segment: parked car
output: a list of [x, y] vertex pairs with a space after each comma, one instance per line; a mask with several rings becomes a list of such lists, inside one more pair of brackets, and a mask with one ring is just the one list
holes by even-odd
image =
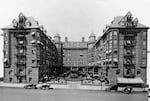
[[37, 88], [40, 89], [41, 89], [45, 90], [52, 89], [54, 88], [50, 88], [50, 84], [45, 83], [37, 85]]
[[124, 88], [123, 93], [128, 94], [132, 93], [133, 92], [133, 88], [130, 86], [128, 86]]
[[28, 84], [23, 87], [26, 89], [37, 89], [36, 84]]
[[107, 91], [117, 91], [118, 87], [117, 85], [112, 85], [114, 86], [110, 86], [110, 87], [105, 90]]

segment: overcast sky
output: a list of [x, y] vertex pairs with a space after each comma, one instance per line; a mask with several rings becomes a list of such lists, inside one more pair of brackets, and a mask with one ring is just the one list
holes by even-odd
[[[1, 0], [0, 7], [0, 28], [2, 28], [10, 24], [15, 17], [17, 19], [19, 13], [22, 12], [26, 16], [32, 16], [37, 20], [38, 20], [39, 24], [43, 25], [47, 31], [49, 35], [53, 37], [56, 32], [59, 32], [63, 41], [65, 36], [67, 36], [68, 40], [75, 41], [80, 41], [82, 36], [84, 36], [87, 41], [88, 37], [91, 32], [94, 32], [96, 36], [98, 36], [102, 35], [102, 30], [105, 28], [106, 24], [110, 24], [114, 17], [119, 16], [124, 16], [129, 10], [132, 13], [134, 18], [137, 17], [139, 20], [139, 22], [147, 26], [150, 26], [150, 16], [149, 12], [150, 8], [150, 0]], [[0, 52], [0, 76], [3, 76], [3, 62], [2, 64], [3, 54], [2, 52], [3, 48], [3, 37], [0, 37], [0, 42], [1, 40], [0, 47], [1, 47]], [[148, 69], [150, 65], [150, 63], [149, 62], [148, 63]], [[148, 58], [148, 62], [150, 60], [149, 56]], [[148, 42], [150, 42], [149, 38], [148, 37]], [[148, 48], [150, 49], [149, 45], [148, 43]], [[150, 84], [150, 78], [148, 81], [149, 81]]]

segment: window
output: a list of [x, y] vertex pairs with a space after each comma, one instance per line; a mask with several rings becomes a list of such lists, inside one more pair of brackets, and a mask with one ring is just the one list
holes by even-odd
[[131, 44], [131, 40], [126, 40], [126, 44]]
[[127, 69], [126, 74], [131, 74], [132, 73], [131, 69]]
[[94, 69], [94, 73], [98, 73], [98, 68], [96, 66]]
[[137, 70], [137, 75], [141, 74], [141, 71], [139, 70]]
[[29, 82], [33, 81], [32, 80], [31, 76], [29, 79]]
[[29, 69], [28, 72], [29, 75], [32, 74], [32, 69]]
[[22, 39], [21, 41], [20, 39], [19, 44], [23, 44], [24, 43]]
[[124, 61], [125, 64], [131, 64], [132, 60], [131, 58], [126, 58]]
[[23, 53], [24, 51], [25, 50], [21, 49], [20, 48], [19, 53]]
[[117, 36], [117, 31], [114, 31], [114, 36]]
[[144, 59], [142, 62], [142, 65], [146, 65], [146, 61]]
[[114, 40], [114, 45], [117, 45], [117, 40]]
[[109, 41], [109, 49], [112, 49], [112, 41], [113, 40]]
[[6, 33], [4, 33], [4, 36], [7, 37], [9, 35]]
[[35, 60], [32, 60], [32, 63], [35, 63]]
[[9, 82], [12, 82], [12, 78], [9, 78]]
[[143, 41], [143, 46], [147, 45], [146, 44], [146, 41], [144, 39]]
[[4, 40], [4, 44], [7, 45], [8, 43], [8, 41], [6, 40]]
[[121, 74], [120, 73], [120, 69], [117, 69], [116, 72], [117, 75]]
[[135, 73], [134, 75], [135, 69], [125, 69], [124, 72], [124, 76], [133, 77], [134, 77]]
[[23, 69], [19, 69], [19, 73], [20, 75], [23, 71]]
[[111, 40], [112, 38], [112, 32], [110, 32], [110, 36], [109, 36]]
[[32, 50], [32, 54], [35, 54], [36, 53], [35, 50]]
[[114, 39], [117, 39], [117, 32], [115, 30], [114, 35]]
[[143, 50], [143, 55], [146, 54], [147, 51], [145, 50]]
[[143, 38], [146, 38], [146, 34], [148, 33], [144, 32], [143, 33]]
[[9, 75], [12, 75], [12, 72], [14, 71], [10, 70], [9, 73]]
[[37, 37], [40, 37], [40, 33], [38, 32], [36, 33]]
[[40, 65], [40, 60], [37, 60], [37, 64]]

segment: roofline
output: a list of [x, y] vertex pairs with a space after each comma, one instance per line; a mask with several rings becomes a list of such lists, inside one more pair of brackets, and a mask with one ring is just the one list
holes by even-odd
[[137, 27], [133, 28], [129, 28], [119, 27], [111, 27], [107, 30], [112, 29], [149, 29], [150, 27], [141, 27], [135, 28]]

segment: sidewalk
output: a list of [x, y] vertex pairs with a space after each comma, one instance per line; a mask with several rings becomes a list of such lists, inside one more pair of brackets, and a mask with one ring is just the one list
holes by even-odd
[[[68, 82], [66, 85], [62, 84], [64, 85], [60, 84], [51, 84], [52, 89], [53, 88], [62, 89], [73, 89], [88, 90], [104, 90], [108, 87], [106, 86], [99, 86], [85, 85], [81, 85], [81, 83], [79, 82]], [[26, 84], [21, 83], [17, 84], [19, 83], [8, 83], [0, 82], [0, 87], [4, 87], [19, 88], [23, 88]]]
[[[20, 83], [8, 83], [0, 82], [0, 87], [5, 87], [18, 88], [22, 88], [26, 85], [28, 84]], [[51, 87], [54, 88], [61, 88], [65, 89], [69, 88], [69, 85], [65, 85], [57, 84], [51, 84]]]
[[20, 83], [22, 84], [18, 83], [20, 84], [16, 83], [8, 83], [0, 82], [0, 87], [7, 87], [18, 88], [22, 88], [27, 84]]
[[109, 87], [107, 86], [97, 86], [85, 85], [79, 85], [79, 89], [88, 90], [104, 90]]

